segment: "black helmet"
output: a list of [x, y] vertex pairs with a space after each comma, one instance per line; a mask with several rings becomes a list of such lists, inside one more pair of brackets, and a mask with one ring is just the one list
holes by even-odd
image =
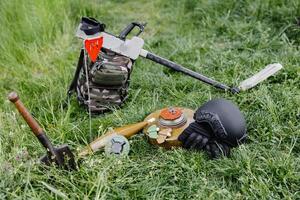
[[195, 112], [194, 117], [196, 123], [205, 127], [209, 127], [214, 135], [214, 137], [228, 144], [233, 147], [238, 145], [245, 140], [247, 136], [246, 131], [246, 124], [245, 119], [243, 115], [240, 111], [238, 107], [231, 102], [227, 100], [223, 99], [215, 99], [209, 101], [203, 105]]

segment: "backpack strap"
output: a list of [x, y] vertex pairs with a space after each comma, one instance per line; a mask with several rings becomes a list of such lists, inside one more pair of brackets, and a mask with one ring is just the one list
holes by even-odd
[[82, 48], [80, 54], [79, 59], [77, 65], [77, 67], [72, 81], [67, 92], [67, 96], [64, 106], [64, 107], [67, 105], [65, 105], [68, 101], [71, 96], [75, 90], [76, 89], [79, 76], [79, 75], [84, 63], [84, 51]]

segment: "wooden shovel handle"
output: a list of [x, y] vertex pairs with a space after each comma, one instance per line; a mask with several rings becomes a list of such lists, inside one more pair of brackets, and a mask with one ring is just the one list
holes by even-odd
[[43, 133], [43, 129], [40, 127], [38, 123], [32, 116], [28, 111], [22, 102], [19, 98], [19, 97], [16, 92], [12, 92], [8, 95], [8, 99], [15, 105], [19, 112], [27, 123], [35, 135], [38, 136]]

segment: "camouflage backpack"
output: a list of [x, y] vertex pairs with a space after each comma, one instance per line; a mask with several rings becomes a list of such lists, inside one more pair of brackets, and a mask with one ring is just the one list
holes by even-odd
[[[75, 75], [68, 91], [68, 97], [74, 92], [76, 92], [79, 103], [88, 109], [95, 114], [102, 113], [109, 110], [114, 107], [118, 107], [122, 105], [127, 98], [130, 76], [132, 69], [132, 63], [131, 59], [117, 54], [108, 50], [104, 51], [103, 48], [100, 52], [96, 61], [92, 63], [84, 53], [84, 49], [82, 49], [80, 55]], [[86, 66], [87, 64], [88, 77], [86, 76], [85, 63], [85, 56], [87, 61]], [[89, 101], [89, 94], [90, 96], [90, 104]]]

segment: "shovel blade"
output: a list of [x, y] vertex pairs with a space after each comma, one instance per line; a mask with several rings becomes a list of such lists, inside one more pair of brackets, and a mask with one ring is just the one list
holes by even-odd
[[[73, 154], [68, 146], [69, 145], [62, 145], [58, 147], [55, 147], [55, 150], [56, 156], [49, 155], [48, 154], [41, 157], [40, 161], [46, 165], [51, 166], [49, 165], [55, 164], [67, 170], [76, 170], [77, 168], [77, 166], [75, 160], [74, 154]], [[61, 158], [63, 164], [59, 164], [59, 162], [57, 162], [57, 160], [56, 155], [60, 160]]]

